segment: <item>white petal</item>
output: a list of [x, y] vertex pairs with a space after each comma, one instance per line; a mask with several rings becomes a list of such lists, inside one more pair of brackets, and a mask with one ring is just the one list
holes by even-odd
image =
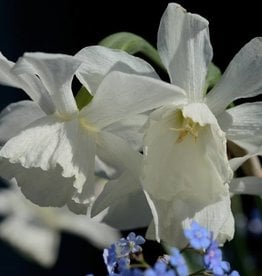
[[141, 154], [132, 149], [130, 145], [125, 141], [118, 137], [108, 132], [102, 131], [97, 136], [97, 155], [102, 161], [111, 166], [119, 171], [119, 173], [123, 172], [124, 170], [128, 170], [133, 177], [138, 177], [141, 167]]
[[160, 243], [161, 242], [160, 233], [160, 224], [159, 226], [160, 221], [160, 217], [158, 213], [157, 206], [151, 198], [149, 194], [144, 190], [144, 193], [148, 202], [149, 207], [150, 207], [153, 219], [150, 224], [147, 230], [146, 237], [147, 238], [155, 240]]
[[129, 195], [130, 194], [135, 193], [140, 190], [141, 190], [141, 187], [139, 183], [138, 178], [133, 177], [130, 173], [126, 172], [125, 171], [118, 179], [107, 182], [103, 190], [94, 203], [91, 213], [92, 217], [95, 216], [101, 212], [112, 204], [119, 201], [124, 197], [128, 197]]
[[14, 87], [23, 89], [28, 95], [32, 99], [41, 106], [42, 109], [47, 113], [54, 113], [54, 107], [50, 96], [47, 92], [45, 88], [37, 76], [33, 73], [29, 74], [24, 74], [30, 71], [30, 65], [24, 63], [19, 73], [14, 71], [15, 65], [13, 62], [9, 61], [0, 53], [0, 83], [6, 85]]
[[[195, 203], [190, 202], [190, 206], [188, 203], [183, 201], [178, 198], [175, 198], [171, 201], [160, 200], [153, 198], [155, 197], [150, 196], [150, 200], [152, 200], [155, 211], [154, 222], [150, 226], [146, 235], [146, 238], [159, 241], [163, 241], [172, 246], [175, 246], [179, 248], [182, 248], [186, 246], [187, 242], [183, 234], [182, 222], [188, 218], [194, 217], [195, 212], [199, 211], [199, 206]], [[191, 208], [195, 207], [196, 209]]]
[[185, 95], [183, 90], [177, 87], [155, 79], [147, 77], [115, 72], [111, 72], [104, 80], [99, 87], [93, 99], [89, 105], [82, 109], [81, 113], [88, 118], [91, 122], [100, 127], [104, 127], [112, 123], [161, 106], [165, 104], [174, 102], [178, 104], [184, 103], [186, 100]]
[[118, 229], [125, 230], [134, 229], [144, 227], [148, 227], [148, 226], [152, 220], [152, 215], [146, 199], [144, 194], [140, 188], [140, 191], [135, 192], [128, 195], [124, 197], [117, 202], [112, 203], [109, 208], [107, 214], [104, 218], [103, 221], [108, 224]]
[[146, 236], [145, 234], [146, 239], [150, 240], [154, 240], [158, 242], [159, 244], [161, 241], [159, 235], [160, 234], [156, 234], [156, 228], [158, 231], [158, 227], [155, 226], [154, 220], [152, 220], [148, 228], [147, 227]]
[[245, 162], [250, 158], [254, 156], [260, 155], [261, 157], [262, 153], [262, 147], [260, 147], [255, 151], [247, 154], [242, 157], [239, 157], [233, 158], [229, 160], [230, 166], [233, 171], [235, 171]]
[[[145, 160], [143, 170], [143, 188], [145, 189], [150, 207], [154, 218], [155, 230], [150, 232], [155, 234], [157, 239], [163, 239], [171, 244], [175, 243], [180, 246], [184, 246], [187, 243], [183, 237], [182, 225], [189, 219], [201, 219], [205, 217], [206, 221], [204, 221], [210, 228], [212, 219], [214, 220], [214, 210], [218, 207], [211, 207], [221, 202], [223, 210], [219, 216], [226, 216], [219, 219], [217, 223], [213, 223], [211, 230], [216, 231], [216, 236], [226, 221], [231, 222], [228, 218], [229, 214], [224, 212], [225, 198], [228, 198], [228, 190], [226, 184], [232, 179], [232, 172], [229, 166], [226, 153], [226, 141], [224, 133], [220, 129], [215, 118], [205, 104], [196, 103], [187, 105], [181, 109], [170, 106], [164, 109], [162, 115], [157, 111], [157, 117], [153, 112], [145, 138]], [[189, 132], [183, 132], [186, 128], [184, 121], [188, 118], [199, 125], [189, 125]], [[232, 232], [232, 224], [222, 230], [228, 239]], [[226, 199], [228, 206], [230, 200]]]
[[235, 143], [249, 152], [253, 152], [259, 148], [262, 144], [262, 102], [256, 102], [254, 103], [248, 103], [236, 106], [227, 110], [221, 114], [218, 118], [219, 125], [226, 134], [227, 138]]
[[[214, 239], [216, 239], [220, 244], [224, 244], [228, 240], [230, 241], [234, 235], [234, 220], [233, 215], [231, 211], [231, 205], [229, 192], [225, 197], [221, 198], [221, 200], [205, 207], [200, 212], [196, 212], [195, 216], [191, 219], [199, 223], [202, 226], [206, 228], [210, 231], [212, 231]], [[188, 228], [190, 224], [189, 219], [183, 223], [183, 229]]]
[[47, 171], [42, 170], [39, 168], [25, 168], [19, 164], [13, 164], [9, 163], [7, 159], [1, 159], [0, 162], [1, 176], [7, 179], [11, 179], [14, 175], [24, 195], [33, 202], [41, 206], [51, 206], [60, 207], [66, 204], [70, 201], [70, 197], [74, 193], [72, 184], [74, 180], [73, 178], [66, 178], [62, 177], [62, 171], [60, 167], [58, 167], [55, 169]]
[[[8, 189], [2, 190], [0, 194], [0, 211], [7, 211], [3, 212], [9, 215], [8, 220], [15, 220], [17, 224], [16, 230], [23, 232], [21, 228], [25, 227], [28, 232], [32, 234], [35, 231], [40, 233], [39, 240], [33, 236], [34, 243], [30, 244], [30, 242], [25, 242], [25, 246], [27, 246], [29, 251], [33, 252], [38, 250], [41, 254], [41, 249], [33, 249], [37, 244], [41, 242], [42, 234], [46, 232], [48, 237], [50, 232], [57, 236], [59, 232], [65, 230], [81, 236], [87, 239], [96, 246], [103, 247], [108, 246], [119, 238], [118, 232], [110, 227], [91, 219], [86, 216], [80, 215], [76, 216], [74, 213], [69, 212], [67, 208], [42, 208], [37, 206], [26, 200], [16, 187], [13, 186]], [[51, 258], [55, 260], [54, 256], [57, 250], [53, 252], [48, 252]], [[12, 241], [15, 243], [21, 244], [20, 239]], [[47, 238], [47, 243], [46, 247], [50, 247]], [[41, 258], [46, 258], [46, 254]]]
[[[177, 196], [172, 201], [158, 200], [153, 197], [150, 198], [154, 204], [156, 211], [158, 220], [157, 225], [160, 239], [166, 242], [170, 245], [173, 245], [182, 248], [188, 243], [183, 234], [183, 230], [189, 227], [192, 220], [196, 221], [202, 226], [213, 232], [214, 238], [215, 239], [219, 238], [219, 242], [222, 243], [233, 238], [234, 232], [234, 222], [230, 207], [230, 199], [229, 194], [227, 196], [223, 197], [218, 201], [208, 205], [203, 204], [200, 202], [193, 199], [187, 200], [183, 200]], [[154, 235], [154, 231], [151, 225], [147, 234], [147, 238], [155, 239]]]
[[[148, 118], [148, 115], [144, 114], [140, 114], [129, 118], [118, 121], [109, 126], [104, 129], [105, 131], [110, 132], [120, 137], [124, 140], [128, 142], [132, 147], [133, 148], [137, 150], [141, 150], [142, 148], [142, 142], [144, 134], [141, 129], [142, 129]], [[0, 131], [1, 133], [1, 128]]]
[[10, 184], [8, 189], [1, 190], [0, 195], [0, 210], [3, 211], [2, 207], [5, 206], [5, 213], [7, 216], [0, 226], [0, 237], [1, 237], [11, 243], [14, 247], [27, 256], [45, 266], [51, 266], [56, 260], [59, 242], [60, 239], [56, 228], [58, 216], [56, 216], [56, 209], [48, 208], [41, 208], [33, 204], [24, 198], [20, 190], [16, 185], [16, 181], [12, 180], [9, 184]]
[[28, 203], [29, 201], [25, 199], [20, 190], [15, 179], [10, 180], [12, 181], [6, 181], [5, 184], [7, 184], [8, 188], [6, 187], [1, 189], [0, 192], [0, 211], [2, 215], [12, 215], [17, 213], [21, 216], [22, 213], [24, 217], [24, 218], [28, 217], [25, 211], [25, 202]]
[[[195, 122], [196, 122], [201, 126], [210, 125], [214, 125], [218, 128], [219, 128], [217, 121], [215, 117], [209, 109], [207, 105], [202, 103], [193, 103], [191, 104], [190, 104], [183, 106], [182, 111], [184, 117], [186, 118], [190, 118]], [[222, 135], [221, 130], [217, 129], [217, 135]]]
[[[30, 125], [17, 136], [9, 140], [0, 151], [0, 155], [2, 158], [1, 164], [2, 168], [1, 175], [5, 177], [9, 178], [14, 176], [28, 197], [36, 203], [54, 206], [65, 204], [64, 201], [72, 199], [73, 190], [76, 189], [76, 193], [73, 198], [80, 203], [88, 204], [94, 195], [94, 177], [95, 143], [95, 137], [91, 134], [76, 120], [61, 122], [54, 116], [47, 116], [38, 120]], [[46, 198], [41, 198], [41, 194], [36, 190], [45, 191]], [[46, 202], [47, 198], [51, 198], [52, 200]], [[43, 183], [45, 178], [47, 183]], [[33, 185], [35, 190], [31, 190]], [[37, 184], [41, 182], [42, 186]], [[38, 179], [37, 183], [34, 179]], [[38, 178], [37, 174], [40, 174]]]
[[207, 102], [212, 111], [216, 114], [220, 113], [231, 103], [236, 99], [243, 98], [252, 97], [261, 94], [262, 88], [262, 38], [255, 38], [245, 45], [238, 53], [233, 59], [226, 70], [221, 79], [218, 83], [207, 96]]
[[61, 116], [65, 116], [73, 114], [78, 112], [77, 106], [71, 89], [71, 84], [75, 73], [81, 62], [74, 57], [60, 54], [31, 53], [26, 53], [23, 57], [19, 59], [15, 66], [13, 70], [17, 74], [22, 74], [37, 75], [40, 79], [43, 85], [51, 98], [54, 105]]
[[[183, 199], [190, 198], [193, 190], [194, 197], [205, 204], [215, 202], [219, 196], [226, 193], [224, 184], [229, 182], [232, 177], [232, 172], [230, 169], [226, 153], [226, 141], [224, 133], [220, 130], [213, 115], [204, 104], [190, 104], [181, 110], [173, 108], [166, 112], [159, 121], [151, 121], [145, 136], [145, 147], [144, 151], [145, 155], [145, 161], [143, 169], [143, 187], [150, 195], [168, 201], [177, 196]], [[195, 137], [189, 133], [183, 132], [182, 119], [183, 116], [191, 119], [199, 124], [195, 130]]]
[[71, 165], [73, 165], [73, 170], [76, 174], [76, 180], [74, 186], [77, 190], [77, 195], [76, 193], [73, 199], [78, 203], [88, 204], [93, 201], [95, 194], [95, 178], [94, 174], [95, 170], [95, 165], [96, 143], [95, 139], [96, 139], [95, 135], [87, 130], [87, 131], [81, 127], [78, 127], [78, 136], [75, 136], [75, 130], [71, 133], [72, 137], [70, 139], [74, 144], [73, 159], [69, 161], [71, 161]]
[[50, 267], [55, 263], [57, 256], [60, 239], [56, 232], [48, 228], [31, 223], [31, 224], [18, 217], [12, 216], [10, 218], [6, 218], [0, 225], [0, 237], [5, 240], [9, 242], [13, 247], [17, 249], [26, 256], [36, 261], [40, 264], [44, 266]]
[[1, 52], [0, 53], [0, 83], [4, 85], [15, 87], [17, 88], [21, 88], [21, 84], [19, 79], [18, 79], [16, 75], [15, 75], [10, 72], [12, 67], [14, 66], [14, 63], [8, 60], [3, 56]]
[[203, 96], [207, 71], [208, 66], [212, 58], [212, 49], [209, 38], [208, 21], [200, 16], [195, 14], [187, 13], [180, 5], [172, 3], [173, 4], [169, 4], [161, 20], [158, 35], [158, 49], [163, 63], [167, 69], [172, 83], [184, 89], [188, 94], [190, 101], [196, 101], [202, 99]]
[[[219, 211], [220, 216], [223, 217], [223, 213], [221, 212], [228, 211], [228, 215], [224, 223], [221, 227], [217, 228], [220, 229], [217, 231], [219, 231], [216, 239], [221, 246], [227, 241], [229, 241], [233, 239], [235, 232], [235, 222], [233, 214], [230, 208], [230, 204], [227, 204], [226, 200], [224, 203], [222, 202], [217, 203], [217, 205], [213, 207], [216, 208], [220, 208], [221, 204], [222, 205], [222, 209], [220, 213]], [[216, 214], [216, 212], [215, 212], [212, 214]], [[216, 225], [218, 226], [217, 222]]]
[[82, 49], [75, 55], [83, 62], [77, 71], [77, 76], [80, 81], [89, 91], [93, 95], [95, 94], [98, 87], [104, 78], [109, 72], [113, 70], [132, 74], [136, 74], [154, 77], [154, 78], [158, 78], [156, 73], [153, 68], [153, 67], [143, 60], [137, 57], [130, 55], [123, 51], [119, 50], [106, 48], [101, 46], [92, 46]]
[[86, 239], [96, 247], [104, 248], [109, 246], [113, 243], [119, 239], [119, 235], [118, 231], [102, 223], [100, 223], [92, 219], [90, 219], [85, 215], [79, 215], [77, 216], [69, 213], [62, 213], [60, 217], [57, 218], [58, 225], [61, 230], [65, 230], [77, 235], [81, 236]]
[[134, 177], [127, 171], [118, 178], [118, 179], [109, 181], [105, 186], [102, 192], [98, 197], [95, 202], [92, 208], [92, 216], [96, 215], [103, 211], [105, 208], [109, 207], [108, 211], [103, 221], [111, 226], [122, 230], [131, 229], [148, 226], [150, 221], [152, 220], [152, 216], [144, 195], [138, 178]]
[[96, 176], [97, 176], [105, 180], [112, 179], [117, 178], [115, 177], [119, 174], [118, 173], [115, 169], [104, 162], [96, 155], [95, 158], [95, 172]]
[[258, 195], [262, 196], [262, 178], [255, 177], [251, 176], [247, 176], [249, 177], [234, 178], [230, 184], [230, 192], [232, 192], [234, 194], [241, 194]]
[[46, 115], [41, 109], [35, 102], [31, 101], [19, 101], [21, 102], [14, 103], [7, 106], [0, 114], [0, 143], [4, 143], [9, 139], [16, 135], [25, 127], [34, 121]]
[[1, 216], [11, 214], [13, 210], [13, 202], [17, 202], [16, 201], [15, 199], [14, 201], [13, 192], [9, 190], [11, 189], [5, 189], [1, 188], [0, 197], [0, 212]]

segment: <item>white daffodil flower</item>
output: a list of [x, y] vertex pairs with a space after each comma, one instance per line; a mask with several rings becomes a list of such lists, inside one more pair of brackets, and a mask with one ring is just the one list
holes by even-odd
[[[181, 227], [188, 227], [192, 218], [213, 232], [215, 237], [222, 243], [226, 240], [232, 238], [234, 233], [234, 222], [230, 207], [229, 187], [233, 174], [227, 157], [226, 146], [226, 138], [257, 154], [261, 145], [261, 114], [262, 103], [246, 104], [225, 111], [226, 107], [235, 99], [254, 96], [261, 93], [262, 83], [262, 42], [260, 38], [250, 41], [233, 59], [219, 83], [205, 96], [205, 83], [208, 67], [212, 57], [212, 50], [209, 39], [208, 22], [198, 15], [187, 13], [180, 5], [170, 4], [164, 14], [161, 21], [158, 34], [158, 48], [161, 59], [167, 70], [172, 83], [182, 88], [187, 93], [187, 103], [183, 105], [176, 104], [175, 97], [173, 103], [151, 114], [145, 138], [145, 163], [143, 173], [143, 185], [153, 212], [155, 228], [153, 232], [157, 239], [162, 239], [172, 244], [183, 244]], [[262, 179], [256, 179], [260, 184]]]
[[[106, 164], [106, 171], [109, 166], [117, 170], [120, 175], [127, 168], [132, 177], [136, 177], [140, 167], [141, 155], [130, 148], [129, 143], [133, 142], [128, 135], [136, 130], [126, 131], [126, 124], [133, 125], [135, 117], [169, 102], [175, 93], [184, 99], [183, 91], [179, 88], [167, 84], [163, 85], [150, 65], [141, 60], [120, 51], [112, 50], [98, 47], [88, 47], [81, 51], [74, 57], [59, 54], [27, 53], [14, 64], [1, 55], [0, 62], [0, 83], [21, 88], [30, 96], [33, 101], [26, 101], [11, 105], [4, 110], [0, 119], [0, 128], [3, 145], [0, 151], [0, 175], [7, 179], [15, 178], [25, 196], [33, 202], [41, 206], [50, 206], [59, 207], [66, 204], [74, 213], [85, 213], [87, 208], [96, 196], [96, 188], [94, 182], [95, 160], [98, 164], [100, 170]], [[71, 90], [71, 82], [75, 72], [82, 83], [86, 84], [92, 82], [89, 88], [93, 96], [91, 102], [79, 111]], [[143, 89], [140, 78], [137, 74], [143, 75], [142, 80], [150, 79], [150, 89]], [[133, 76], [134, 80], [128, 88], [125, 81], [128, 76]], [[133, 143], [133, 148], [139, 148], [136, 137]], [[160, 100], [159, 93], [159, 88], [165, 87]], [[121, 68], [122, 72], [114, 71], [114, 68]], [[141, 125], [144, 119], [138, 121], [137, 125]], [[128, 138], [126, 142], [119, 137]]]
[[101, 217], [91, 219], [84, 215], [76, 215], [69, 211], [66, 207], [62, 208], [40, 207], [25, 199], [16, 185], [12, 185], [7, 189], [0, 189], [0, 214], [6, 218], [0, 222], [0, 238], [6, 241], [26, 257], [35, 261], [44, 266], [51, 267], [57, 259], [60, 241], [60, 235], [63, 230], [80, 236], [87, 240], [95, 246], [103, 248], [111, 244], [119, 238], [119, 233], [115, 230], [99, 221]]
[[[95, 194], [94, 174], [95, 168], [95, 158], [120, 170], [136, 166], [136, 159], [140, 157], [120, 136], [125, 133], [126, 123], [115, 125], [113, 123], [124, 120], [130, 125], [134, 125], [133, 116], [160, 105], [152, 101], [145, 105], [141, 102], [135, 112], [131, 113], [126, 107], [130, 105], [130, 109], [140, 101], [139, 94], [133, 93], [133, 99], [127, 95], [117, 93], [118, 81], [117, 73], [112, 77], [108, 76], [101, 84], [101, 80], [109, 73], [111, 68], [117, 68], [128, 74], [142, 74], [152, 77], [157, 77], [152, 67], [142, 60], [120, 51], [112, 50], [98, 47], [88, 47], [78, 53], [75, 57], [58, 54], [27, 53], [14, 64], [0, 55], [0, 83], [23, 89], [33, 101], [23, 101], [9, 106], [2, 112], [0, 120], [1, 139], [4, 144], [0, 151], [0, 175], [8, 180], [15, 177], [25, 196], [35, 203], [42, 206], [62, 206], [67, 204], [71, 210], [77, 213], [86, 213], [86, 207], [93, 201]], [[86, 84], [94, 96], [92, 100], [84, 109], [78, 110], [71, 88], [71, 84], [73, 77], [76, 72], [81, 81]], [[136, 124], [144, 122], [144, 118]], [[112, 132], [116, 132], [119, 136], [115, 136]]]
[[[206, 83], [207, 71], [213, 55], [209, 37], [208, 21], [199, 15], [188, 13], [179, 4], [169, 4], [161, 20], [158, 35], [158, 48], [161, 59], [168, 72], [174, 93], [169, 102], [150, 114], [148, 122], [145, 128], [144, 149], [144, 162], [141, 179], [133, 179], [133, 183], [141, 181], [154, 218], [154, 223], [149, 227], [148, 237], [179, 246], [184, 246], [186, 241], [183, 237], [183, 228], [187, 228], [193, 219], [214, 233], [215, 238], [222, 243], [232, 238], [234, 234], [234, 221], [230, 206], [230, 192], [245, 193], [254, 193], [261, 194], [261, 179], [255, 178], [235, 179], [229, 187], [233, 177], [233, 170], [237, 169], [245, 160], [254, 155], [261, 154], [261, 136], [262, 122], [261, 113], [262, 103], [255, 103], [245, 104], [226, 110], [227, 106], [236, 99], [256, 96], [262, 92], [262, 38], [256, 38], [243, 47], [231, 62], [220, 81], [210, 92], [206, 95]], [[133, 85], [145, 93], [153, 87], [159, 91], [159, 99], [166, 94], [167, 84], [157, 82], [149, 78], [134, 76], [126, 76], [125, 84], [129, 89]], [[110, 192], [106, 189], [98, 198], [93, 208], [93, 214], [97, 213], [113, 202], [120, 199], [116, 193]], [[249, 150], [248, 155], [228, 161], [226, 143], [228, 139]], [[110, 181], [107, 187], [118, 191], [124, 179], [116, 181]], [[132, 189], [126, 187], [127, 196], [139, 191], [140, 187], [137, 183]]]
[[[138, 58], [129, 55], [125, 52], [120, 50], [107, 48], [99, 46], [85, 47], [75, 55], [83, 62], [76, 72], [76, 75], [79, 80], [88, 91], [94, 96], [98, 87], [106, 75], [112, 71], [124, 72], [125, 73], [153, 77], [157, 79], [159, 78], [157, 74], [149, 64]], [[146, 121], [148, 116], [144, 114], [135, 114], [134, 116], [122, 119], [105, 128], [106, 130], [119, 136], [129, 143], [135, 150], [142, 150], [143, 132], [139, 131]]]

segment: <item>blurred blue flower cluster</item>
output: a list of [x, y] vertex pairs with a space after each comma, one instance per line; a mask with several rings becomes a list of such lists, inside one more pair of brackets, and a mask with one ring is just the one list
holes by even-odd
[[[149, 265], [144, 258], [141, 245], [145, 243], [145, 239], [143, 237], [132, 232], [126, 238], [122, 238], [104, 250], [103, 256], [108, 272], [110, 276], [118, 275], [123, 276], [177, 276], [200, 275], [210, 275], [221, 276], [225, 275], [232, 276], [239, 276], [238, 272], [234, 270], [232, 271], [229, 263], [223, 260], [222, 256], [222, 252], [218, 245], [217, 241], [213, 240], [213, 236], [211, 232], [194, 221], [193, 221], [190, 228], [184, 230], [184, 234], [189, 244], [184, 248], [180, 250], [174, 247], [170, 249], [169, 254], [158, 258], [157, 262], [152, 266]], [[187, 251], [196, 253], [200, 255], [202, 259], [202, 268], [195, 273], [187, 263], [183, 253]]]

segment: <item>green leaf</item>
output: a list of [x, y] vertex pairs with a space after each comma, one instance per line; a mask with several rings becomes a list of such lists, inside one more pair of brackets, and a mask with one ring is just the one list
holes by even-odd
[[119, 49], [127, 52], [128, 53], [133, 55], [137, 53], [141, 53], [145, 56], [147, 57], [164, 70], [166, 70], [162, 63], [158, 53], [157, 51], [151, 44], [141, 37], [135, 34], [127, 32], [121, 32], [110, 35], [102, 40], [99, 44], [102, 46], [114, 49]]
[[80, 90], [78, 92], [75, 98], [77, 105], [78, 109], [80, 110], [84, 107], [91, 101], [93, 97], [83, 85]]
[[208, 68], [208, 71], [206, 81], [206, 87], [205, 91], [208, 91], [212, 89], [219, 80], [221, 77], [221, 72], [219, 68], [213, 63], [211, 62]]

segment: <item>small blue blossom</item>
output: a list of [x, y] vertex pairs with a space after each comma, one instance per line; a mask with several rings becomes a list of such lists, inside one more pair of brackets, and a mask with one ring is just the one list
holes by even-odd
[[184, 276], [188, 275], [188, 269], [185, 260], [177, 248], [173, 248], [171, 249], [170, 264], [175, 267], [176, 271], [178, 276]]
[[194, 221], [192, 221], [191, 226], [191, 228], [189, 229], [184, 230], [184, 234], [187, 239], [192, 247], [197, 250], [203, 250], [208, 248], [211, 242], [212, 236], [210, 232], [206, 229], [202, 227], [197, 223]]
[[144, 276], [174, 276], [176, 275], [174, 271], [170, 269], [168, 269], [166, 263], [165, 263], [161, 261], [157, 261], [154, 266], [154, 268], [149, 268], [144, 272]]
[[[122, 238], [110, 246], [109, 248], [105, 249], [103, 255], [106, 266], [110, 276], [188, 276], [189, 274], [185, 259], [177, 248], [171, 248], [171, 255], [166, 257], [164, 255], [162, 260], [158, 260], [153, 267], [148, 268], [144, 271], [137, 268], [132, 268], [132, 261], [135, 256], [131, 254], [137, 253], [142, 251], [141, 245], [146, 241], [142, 236], [136, 236], [132, 231], [126, 238]], [[230, 264], [227, 262], [222, 260], [222, 252], [216, 241], [212, 240], [212, 234], [206, 229], [202, 227], [195, 222], [192, 222], [191, 228], [185, 231], [185, 235], [188, 239], [192, 247], [197, 250], [204, 250], [203, 262], [207, 273], [211, 273], [215, 276], [239, 276], [238, 271], [231, 271]]]
[[122, 257], [124, 258], [119, 258], [117, 261], [117, 265], [118, 269], [120, 272], [124, 271], [128, 269], [130, 264], [130, 259], [127, 257]]
[[130, 260], [128, 256], [122, 256], [118, 254], [119, 249], [118, 244], [118, 242], [114, 243], [116, 244], [112, 244], [109, 248], [104, 249], [103, 255], [104, 261], [105, 265], [106, 264], [109, 275], [117, 275], [119, 274], [115, 273], [116, 270], [120, 272], [126, 269], [128, 269], [130, 262]]
[[144, 274], [142, 270], [138, 269], [128, 269], [130, 270], [126, 270], [122, 271], [120, 275], [123, 276], [143, 276]]
[[222, 252], [218, 247], [218, 245], [216, 241], [212, 241], [211, 245], [210, 246], [207, 250], [204, 256], [204, 264], [207, 269], [212, 271], [214, 275], [218, 276], [223, 275], [227, 275], [226, 272], [227, 274], [230, 270], [230, 266], [229, 263], [222, 260]]
[[141, 245], [145, 243], [145, 239], [141, 236], [140, 235], [136, 236], [136, 234], [132, 232], [127, 236], [126, 240], [125, 238], [121, 238], [118, 243], [120, 244], [118, 245], [122, 248], [121, 253], [123, 255], [128, 255], [131, 253], [135, 253], [143, 251], [142, 250]]
[[231, 276], [240, 276], [239, 272], [238, 272], [234, 270], [235, 271], [233, 271], [228, 275]]
[[[108, 248], [104, 249], [103, 255], [105, 264], [106, 264], [109, 275], [123, 275], [123, 272], [125, 276], [126, 275], [132, 270], [129, 270], [130, 260], [130, 256], [128, 256], [132, 253], [136, 253], [142, 251], [142, 248], [139, 246], [145, 242], [145, 239], [141, 236], [136, 236], [132, 231], [127, 237], [126, 239], [122, 238], [118, 241], [113, 244]], [[139, 271], [137, 270], [131, 273], [137, 273], [138, 276]]]
[[116, 247], [116, 246], [117, 245], [113, 244], [108, 248], [104, 249], [103, 254], [104, 262], [107, 267], [108, 272], [111, 273], [113, 272], [117, 262]]

